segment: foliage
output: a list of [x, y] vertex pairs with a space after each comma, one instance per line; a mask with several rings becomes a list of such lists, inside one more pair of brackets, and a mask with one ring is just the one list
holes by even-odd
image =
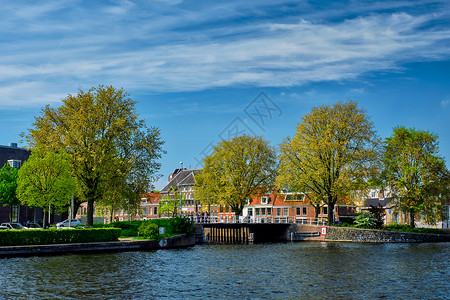
[[155, 240], [158, 239], [159, 232], [159, 228], [157, 224], [149, 222], [143, 222], [138, 228], [139, 235], [151, 239]]
[[117, 240], [120, 234], [120, 229], [116, 228], [109, 228], [105, 229], [89, 229], [43, 230], [0, 230], [0, 246], [30, 245], [59, 244], [72, 243], [77, 243], [100, 242], [113, 241]]
[[369, 210], [369, 211], [374, 217], [376, 219], [376, 223], [375, 228], [381, 228], [384, 222], [383, 220], [383, 216], [387, 213], [385, 213], [385, 208], [378, 204], [378, 206], [373, 206], [372, 204]]
[[19, 177], [18, 181], [17, 196], [21, 203], [31, 206], [43, 208], [44, 211], [48, 211], [50, 205], [58, 214], [65, 210], [76, 190], [76, 182], [69, 170], [68, 155], [63, 151], [55, 152], [51, 150], [49, 151], [43, 148], [35, 148], [32, 152], [28, 160], [24, 162], [18, 173]]
[[443, 218], [442, 204], [449, 199], [450, 176], [443, 159], [438, 156], [438, 136], [429, 132], [406, 128], [401, 126], [394, 129], [393, 135], [386, 139], [384, 156], [383, 160], [384, 164], [384, 173], [386, 183], [391, 189], [393, 202], [397, 211], [407, 210], [410, 215], [410, 226], [414, 227], [414, 221], [415, 217], [419, 212], [430, 224]]
[[93, 225], [93, 210], [95, 200], [100, 205], [115, 209], [121, 207], [127, 208], [140, 200], [140, 195], [149, 190], [150, 182], [156, 178], [156, 173], [161, 166], [156, 160], [161, 157], [163, 142], [160, 138], [160, 130], [154, 127], [148, 129], [143, 120], [139, 120], [135, 107], [135, 102], [131, 100], [123, 89], [101, 85], [86, 92], [82, 91], [75, 95], [70, 95], [62, 100], [62, 105], [56, 109], [46, 106], [35, 120], [33, 127], [25, 137], [31, 147], [41, 146], [56, 149], [65, 149], [69, 155], [72, 172], [77, 181], [80, 193], [77, 205], [81, 202], [87, 201], [88, 205], [87, 216], [87, 225]]
[[274, 186], [274, 179], [276, 175], [276, 153], [274, 148], [269, 145], [269, 142], [264, 140], [260, 137], [255, 137], [244, 135], [228, 141], [223, 141], [214, 147], [214, 152], [204, 159], [204, 167], [201, 175], [196, 175], [196, 196], [202, 203], [211, 204], [212, 201], [230, 206], [237, 216], [241, 213], [248, 199], [252, 196], [262, 194]]
[[363, 212], [359, 214], [358, 215], [354, 221], [355, 226], [361, 228], [367, 228], [367, 229], [371, 228], [375, 228], [377, 224], [377, 220], [375, 216], [370, 212]]
[[182, 199], [180, 199], [180, 190], [177, 186], [172, 186], [169, 190], [169, 195], [167, 196], [163, 196], [160, 202], [159, 201], [158, 214], [163, 215], [175, 217], [180, 204], [183, 205], [184, 203], [185, 195], [182, 196]]
[[445, 234], [449, 232], [447, 232], [438, 229], [426, 228], [415, 228], [408, 225], [395, 223], [391, 223], [391, 224], [382, 227], [383, 230], [394, 231], [408, 232], [423, 233]]
[[184, 233], [188, 235], [193, 235], [195, 232], [195, 227], [193, 223], [188, 218], [180, 217], [174, 217], [176, 218], [164, 219], [142, 220], [125, 221], [113, 222], [109, 224], [94, 224], [94, 228], [110, 228], [108, 227], [121, 228], [122, 230], [121, 237], [137, 237], [139, 232], [139, 227], [143, 224], [155, 224], [159, 227], [165, 227], [167, 236], [171, 236]]
[[376, 133], [372, 122], [368, 118], [364, 109], [358, 108], [357, 103], [352, 101], [348, 101], [344, 103], [340, 102], [332, 106], [324, 105], [313, 108], [311, 113], [304, 116], [297, 127], [296, 135], [292, 138], [286, 138], [280, 145], [280, 162], [279, 175], [277, 179], [277, 184], [280, 189], [301, 192], [313, 193], [318, 202], [322, 201], [328, 205], [328, 224], [333, 225], [333, 212], [335, 204], [351, 196], [352, 191], [365, 189], [369, 179], [375, 176], [379, 162], [379, 150], [380, 140]]
[[19, 204], [19, 200], [17, 199], [16, 195], [18, 176], [18, 170], [12, 167], [6, 162], [0, 171], [0, 202], [4, 205], [14, 205]]

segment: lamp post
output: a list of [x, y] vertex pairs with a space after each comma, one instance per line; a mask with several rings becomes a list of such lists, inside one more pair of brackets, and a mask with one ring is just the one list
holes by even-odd
[[182, 214], [182, 190], [183, 192], [182, 187], [183, 175], [182, 171], [183, 173], [183, 162], [180, 162], [181, 168], [180, 174], [181, 178], [180, 183], [180, 202], [179, 206], [180, 212], [180, 218]]

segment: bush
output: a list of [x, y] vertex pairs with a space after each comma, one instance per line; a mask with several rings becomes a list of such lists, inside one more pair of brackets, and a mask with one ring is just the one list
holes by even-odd
[[145, 236], [143, 237], [149, 238], [154, 240], [158, 239], [159, 232], [159, 228], [158, 225], [149, 221], [141, 224], [138, 229], [140, 237], [141, 236]]
[[116, 228], [100, 229], [65, 229], [55, 230], [51, 229], [47, 230], [0, 230], [0, 245], [3, 246], [28, 245], [61, 244], [68, 243], [104, 242], [117, 240], [120, 235], [120, 229]]
[[410, 226], [405, 224], [392, 223], [386, 226], [383, 226], [383, 230], [396, 231], [408, 232], [423, 233], [445, 234], [446, 232], [443, 231], [438, 229], [424, 228], [414, 228]]
[[191, 237], [195, 232], [195, 227], [192, 222], [188, 218], [180, 217], [176, 217], [169, 219], [155, 219], [144, 221], [137, 220], [131, 221], [126, 221], [114, 222], [110, 224], [102, 224], [102, 226], [106, 226], [106, 225], [122, 229], [121, 237], [135, 237], [139, 235], [139, 227], [143, 224], [150, 223], [155, 224], [159, 227], [166, 227], [166, 236], [171, 236], [184, 233]]
[[354, 222], [355, 226], [361, 228], [365, 228], [369, 229], [371, 228], [375, 228], [377, 224], [377, 220], [372, 213], [368, 212], [362, 212], [355, 218]]

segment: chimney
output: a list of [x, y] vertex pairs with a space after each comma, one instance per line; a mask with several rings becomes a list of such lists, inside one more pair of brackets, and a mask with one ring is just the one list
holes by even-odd
[[17, 148], [17, 143], [10, 143], [10, 147], [15, 148]]

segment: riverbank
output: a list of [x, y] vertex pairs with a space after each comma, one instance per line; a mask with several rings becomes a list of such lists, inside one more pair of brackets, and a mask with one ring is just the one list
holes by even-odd
[[195, 245], [195, 237], [193, 236], [188, 237], [184, 234], [182, 234], [159, 240], [161, 241], [149, 240], [120, 239], [119, 241], [92, 243], [77, 243], [65, 244], [43, 245], [11, 246], [0, 246], [0, 258], [9, 257], [40, 256], [47, 255], [77, 254], [84, 253], [126, 252], [124, 251], [148, 251], [162, 249], [171, 249], [191, 247]]
[[298, 240], [313, 241], [322, 241], [345, 242], [361, 242], [384, 243], [416, 243], [439, 242], [450, 242], [450, 234], [446, 233], [439, 234], [427, 233], [419, 233], [366, 229], [344, 227], [328, 226], [305, 225], [299, 224], [289, 228], [294, 237], [296, 235], [302, 236], [304, 237]]

